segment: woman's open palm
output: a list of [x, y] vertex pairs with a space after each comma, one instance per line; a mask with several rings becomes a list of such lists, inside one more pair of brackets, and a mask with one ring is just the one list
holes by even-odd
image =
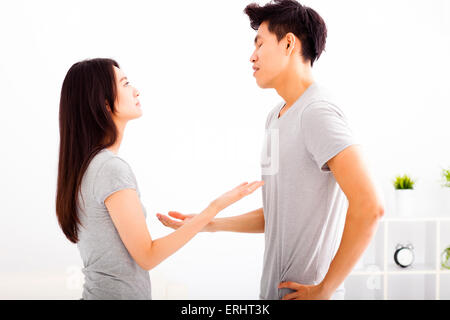
[[[265, 183], [262, 181], [256, 181], [249, 184], [246, 182], [241, 184], [233, 189], [225, 193], [213, 201], [211, 205], [218, 210], [218, 212], [252, 193]], [[197, 215], [195, 214], [190, 214], [186, 215], [175, 211], [169, 211], [168, 216], [158, 213], [157, 216], [160, 221], [164, 225], [173, 229], [178, 229], [186, 222], [190, 219]], [[204, 227], [207, 229], [208, 226]], [[171, 217], [175, 219], [171, 219]]]

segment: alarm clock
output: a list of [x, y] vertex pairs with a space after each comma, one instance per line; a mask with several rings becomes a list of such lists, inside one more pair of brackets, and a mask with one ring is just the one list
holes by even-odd
[[396, 247], [396, 249], [394, 255], [394, 260], [397, 265], [403, 268], [407, 268], [407, 267], [411, 266], [414, 261], [414, 253], [412, 244], [409, 243], [405, 245], [399, 244]]

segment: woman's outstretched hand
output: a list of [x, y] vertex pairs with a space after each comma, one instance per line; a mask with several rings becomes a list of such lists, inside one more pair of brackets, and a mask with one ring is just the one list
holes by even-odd
[[234, 203], [240, 200], [246, 196], [249, 195], [264, 184], [264, 181], [256, 181], [249, 184], [246, 182], [241, 184], [235, 188], [225, 193], [221, 196], [209, 204], [219, 212]]
[[[213, 201], [209, 205], [219, 212], [234, 203], [251, 194], [265, 183], [262, 181], [256, 181], [248, 184], [247, 182], [241, 184], [233, 189], [225, 193]], [[169, 211], [168, 216], [158, 213], [157, 212], [157, 217], [161, 222], [164, 225], [173, 229], [177, 229], [184, 225], [187, 221], [196, 216], [196, 214], [190, 214], [186, 215], [175, 211]], [[207, 225], [203, 231], [208, 231], [210, 224]], [[175, 218], [171, 219], [170, 217]]]
[[[191, 214], [185, 215], [181, 213], [174, 211], [169, 211], [168, 214], [170, 217], [167, 216], [159, 213], [157, 213], [157, 217], [162, 224], [173, 229], [177, 229], [181, 227], [185, 223], [192, 218], [196, 216], [196, 214]], [[173, 219], [169, 218], [171, 217], [175, 219]], [[203, 230], [201, 231], [205, 231], [207, 230]]]

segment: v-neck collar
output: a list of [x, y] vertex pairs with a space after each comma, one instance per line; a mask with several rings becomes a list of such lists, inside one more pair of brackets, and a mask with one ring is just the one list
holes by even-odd
[[301, 104], [300, 102], [304, 100], [308, 93], [313, 89], [311, 88], [316, 86], [316, 82], [315, 81], [311, 83], [311, 84], [303, 93], [294, 103], [280, 118], [280, 113], [286, 104], [287, 103], [283, 103], [281, 107], [277, 112], [276, 115], [276, 119], [279, 121], [287, 115], [291, 110], [292, 108], [293, 110], [296, 106]]

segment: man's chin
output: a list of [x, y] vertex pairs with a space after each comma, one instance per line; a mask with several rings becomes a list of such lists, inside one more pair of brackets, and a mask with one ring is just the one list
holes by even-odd
[[260, 80], [256, 79], [256, 83], [258, 86], [259, 87], [262, 89], [268, 88], [267, 87], [266, 83]]
[[263, 83], [257, 82], [257, 85], [262, 89], [269, 89], [273, 87], [271, 86], [267, 83]]

